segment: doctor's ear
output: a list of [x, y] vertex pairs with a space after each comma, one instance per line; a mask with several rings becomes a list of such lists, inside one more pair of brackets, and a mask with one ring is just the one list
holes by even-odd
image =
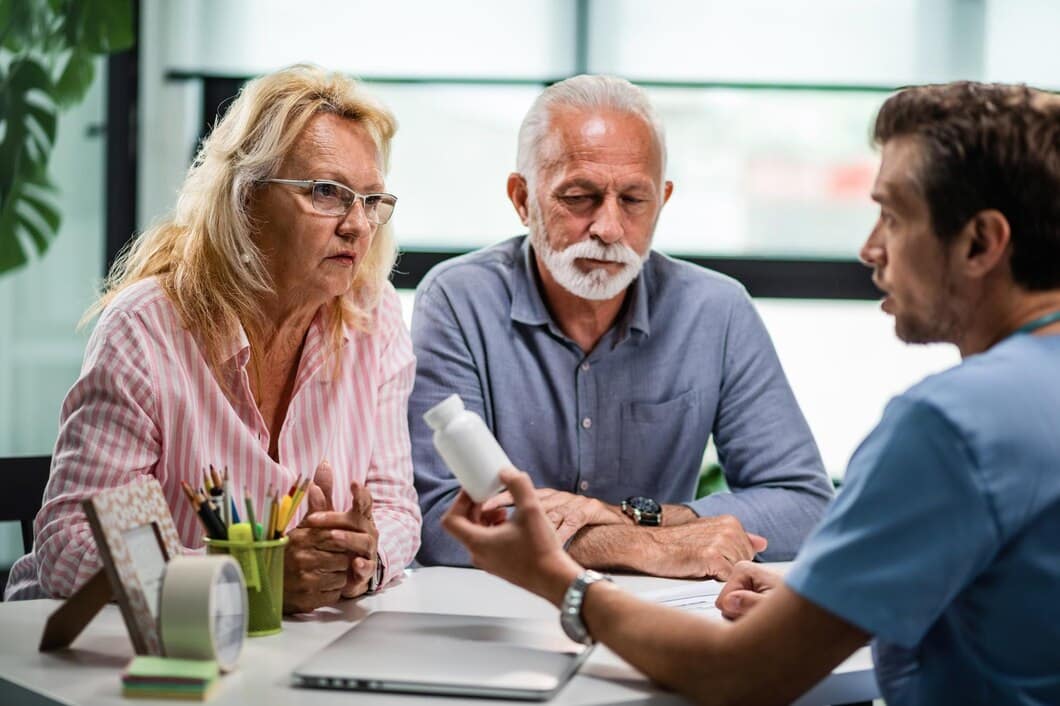
[[1005, 262], [1011, 241], [1011, 230], [1007, 219], [1001, 212], [994, 209], [987, 209], [976, 214], [966, 225], [962, 238], [966, 240], [966, 264], [970, 275], [980, 277], [985, 276]]

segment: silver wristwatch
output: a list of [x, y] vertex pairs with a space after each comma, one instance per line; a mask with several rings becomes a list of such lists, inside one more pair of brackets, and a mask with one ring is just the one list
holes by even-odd
[[377, 552], [376, 561], [376, 569], [368, 584], [366, 592], [370, 594], [375, 592], [380, 588], [385, 571], [385, 567], [378, 553]]
[[581, 617], [582, 604], [587, 590], [590, 585], [600, 580], [611, 581], [611, 578], [593, 570], [586, 570], [573, 581], [564, 596], [560, 611], [560, 620], [563, 630], [571, 640], [583, 644], [591, 644], [593, 641]]

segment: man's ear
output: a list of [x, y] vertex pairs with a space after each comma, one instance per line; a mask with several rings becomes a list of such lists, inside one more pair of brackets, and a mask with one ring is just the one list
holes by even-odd
[[527, 183], [523, 175], [513, 171], [509, 176], [507, 182], [507, 190], [508, 196], [514, 207], [524, 227], [529, 224], [529, 213], [528, 209], [529, 191]]
[[994, 209], [988, 209], [979, 212], [968, 221], [960, 237], [964, 243], [962, 247], [964, 251], [965, 269], [970, 276], [981, 278], [996, 270], [1000, 266], [1005, 266], [1010, 252], [1011, 232], [1007, 219], [1001, 212]]

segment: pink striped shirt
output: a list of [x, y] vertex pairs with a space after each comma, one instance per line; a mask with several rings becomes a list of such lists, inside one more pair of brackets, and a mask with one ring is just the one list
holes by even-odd
[[[350, 481], [357, 481], [371, 492], [385, 583], [409, 564], [419, 547], [421, 518], [413, 483], [406, 403], [413, 383], [415, 362], [396, 292], [388, 285], [375, 312], [372, 334], [346, 328], [339, 375], [333, 381], [334, 363], [326, 358], [327, 333], [323, 308], [313, 321], [306, 338], [291, 400], [278, 442], [278, 464], [268, 455], [270, 432], [252, 397], [246, 367], [250, 353], [246, 335], [241, 329], [221, 372], [230, 377], [233, 397], [226, 396], [207, 365], [194, 337], [184, 328], [174, 307], [153, 278], [128, 287], [105, 309], [88, 343], [81, 374], [65, 399], [43, 507], [36, 518], [34, 549], [11, 568], [7, 599], [68, 596], [101, 567], [98, 553], [79, 502], [101, 489], [127, 484], [140, 474], [156, 476], [162, 487], [184, 546], [193, 550], [202, 548], [203, 529], [181, 490], [181, 480], [200, 487], [204, 466], [229, 467], [239, 497], [248, 494], [261, 509], [269, 486], [287, 489], [303, 474], [312, 474], [323, 458], [334, 467], [334, 502], [337, 510], [351, 507]], [[305, 514], [304, 502], [291, 526]]]

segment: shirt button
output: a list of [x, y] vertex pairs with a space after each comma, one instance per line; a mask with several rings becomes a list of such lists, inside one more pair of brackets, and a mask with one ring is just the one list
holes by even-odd
[[580, 425], [585, 429], [590, 429], [592, 425], [592, 420], [588, 417], [584, 417]]
[[585, 480], [583, 480], [579, 483], [579, 487], [581, 491], [587, 491], [589, 487], [589, 482]]
[[580, 366], [581, 371], [585, 372], [589, 370], [591, 366], [588, 362], [583, 362]]

